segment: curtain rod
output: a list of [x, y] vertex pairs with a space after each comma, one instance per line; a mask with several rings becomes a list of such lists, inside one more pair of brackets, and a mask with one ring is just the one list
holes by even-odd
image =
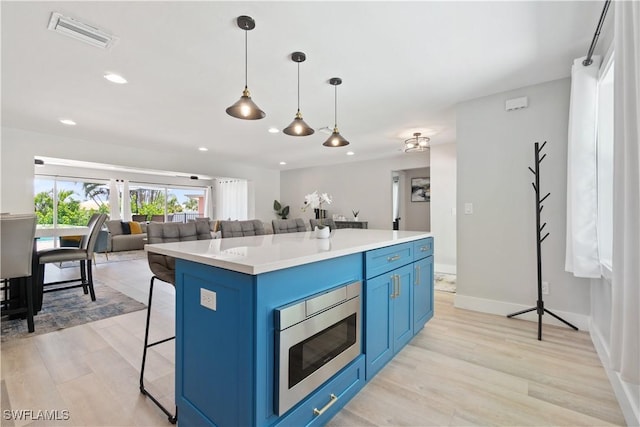
[[582, 62], [583, 66], [588, 66], [592, 64], [592, 56], [600, 34], [609, 6], [611, 0], [606, 0], [597, 27], [588, 52], [586, 59]]

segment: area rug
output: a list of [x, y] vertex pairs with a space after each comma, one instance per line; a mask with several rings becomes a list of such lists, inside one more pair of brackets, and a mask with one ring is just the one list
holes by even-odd
[[[104, 264], [109, 263], [144, 259], [146, 258], [146, 254], [144, 250], [134, 250], [130, 251], [111, 252], [107, 254], [103, 253], [95, 253], [95, 264]], [[62, 268], [79, 267], [79, 261], [68, 261], [66, 262], [58, 263], [54, 263], [57, 267]]]
[[456, 292], [456, 275], [443, 273], [435, 273], [434, 288], [436, 290], [454, 293]]
[[140, 310], [145, 309], [146, 305], [139, 302], [106, 285], [94, 281], [94, 287], [97, 301], [91, 301], [90, 295], [85, 295], [80, 288], [48, 293], [44, 294], [43, 309], [34, 317], [35, 333], [28, 332], [26, 319], [18, 319], [10, 320], [3, 318], [1, 322], [1, 342], [19, 338], [29, 337], [75, 326], [90, 322]]

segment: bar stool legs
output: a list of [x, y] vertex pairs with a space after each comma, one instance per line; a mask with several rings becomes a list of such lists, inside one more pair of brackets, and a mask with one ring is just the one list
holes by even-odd
[[147, 349], [156, 345], [175, 339], [175, 336], [163, 339], [152, 343], [148, 343], [149, 336], [150, 320], [154, 282], [157, 276], [152, 276], [150, 283], [149, 299], [147, 313], [145, 334], [143, 354], [140, 377], [140, 392], [151, 399], [168, 417], [168, 421], [173, 424], [176, 424], [178, 415], [178, 408], [176, 404], [175, 415], [170, 413], [150, 392], [145, 389], [144, 382], [144, 372], [147, 353]]

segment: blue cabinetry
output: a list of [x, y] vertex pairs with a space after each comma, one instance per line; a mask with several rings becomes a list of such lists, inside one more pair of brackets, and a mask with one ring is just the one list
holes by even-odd
[[433, 239], [429, 238], [414, 242], [379, 249], [367, 252], [365, 256], [365, 347], [367, 381], [371, 378], [405, 345], [420, 331], [433, 314]]

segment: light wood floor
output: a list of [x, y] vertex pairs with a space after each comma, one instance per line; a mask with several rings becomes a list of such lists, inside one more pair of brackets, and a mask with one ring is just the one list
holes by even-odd
[[[436, 292], [436, 314], [421, 333], [408, 345], [330, 422], [331, 426], [530, 425], [624, 425], [624, 419], [607, 378], [587, 333], [549, 326], [544, 326], [542, 343], [536, 340], [536, 324], [529, 322], [453, 308], [453, 294]], [[145, 311], [140, 311], [68, 329], [3, 344], [1, 350], [1, 374], [2, 426], [169, 426], [166, 418], [157, 407], [138, 393], [138, 379], [144, 333]], [[95, 278], [146, 304], [150, 274], [145, 260], [99, 264], [95, 270]], [[174, 345], [170, 342], [151, 349], [147, 367], [149, 387], [157, 392], [169, 406], [173, 399]], [[152, 316], [152, 339], [173, 335], [174, 294], [170, 285], [156, 286]], [[69, 410], [70, 420], [55, 421], [6, 420], [4, 410]], [[47, 274], [64, 276], [70, 272], [49, 266]]]

